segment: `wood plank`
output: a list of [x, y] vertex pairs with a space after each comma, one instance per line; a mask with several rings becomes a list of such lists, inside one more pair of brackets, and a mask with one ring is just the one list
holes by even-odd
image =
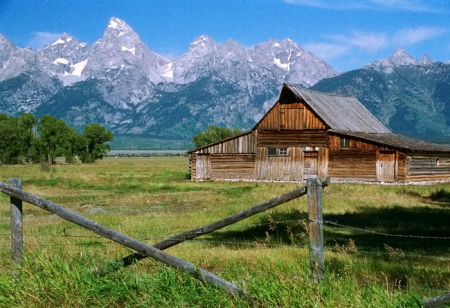
[[8, 195], [24, 201], [31, 204], [48, 211], [68, 221], [78, 225], [104, 237], [137, 251], [142, 256], [150, 257], [163, 263], [167, 264], [185, 271], [195, 278], [207, 283], [215, 285], [223, 288], [229, 293], [243, 296], [247, 296], [246, 292], [237, 286], [221, 278], [186, 261], [154, 247], [150, 246], [116, 231], [99, 224], [80, 215], [51, 202], [26, 192], [21, 189], [0, 182], [0, 191]]

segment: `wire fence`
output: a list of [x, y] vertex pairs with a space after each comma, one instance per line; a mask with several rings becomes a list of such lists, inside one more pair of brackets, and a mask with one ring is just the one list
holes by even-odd
[[[260, 246], [275, 248], [308, 250], [310, 248], [306, 245], [298, 245], [290, 243], [280, 244], [275, 244], [268, 241], [266, 242], [262, 239], [258, 241], [238, 241], [234, 240], [228, 241], [223, 241], [211, 239], [205, 239], [196, 238], [187, 241], [215, 245], [243, 246], [256, 247], [262, 247]], [[397, 234], [385, 233], [346, 225], [332, 221], [323, 220], [323, 224], [345, 228], [356, 231], [388, 237], [405, 238], [441, 240], [450, 240], [450, 237], [443, 237], [420, 235]], [[215, 232], [215, 234], [219, 234], [237, 230], [265, 227], [270, 227], [274, 229], [279, 225], [285, 225], [295, 223], [309, 222], [307, 218], [303, 219], [276, 221], [272, 221], [265, 223], [252, 224], [232, 225]], [[394, 254], [385, 250], [369, 250], [349, 249], [333, 246], [324, 247], [324, 251], [330, 252], [341, 253], [361, 254], [370, 255], [391, 256]], [[73, 238], [99, 239], [104, 237], [97, 235], [74, 234], [64, 233], [43, 234], [29, 233], [24, 233], [24, 237], [30, 237], [37, 238], [41, 237]], [[410, 254], [402, 252], [394, 255], [398, 258], [432, 258], [442, 260], [450, 260], [450, 257], [425, 254]], [[100, 241], [95, 241], [71, 243], [71, 245], [78, 246], [100, 244], [115, 244], [110, 240], [104, 240]], [[140, 241], [160, 241], [168, 239], [175, 235], [166, 235], [155, 237], [135, 237]], [[42, 247], [59, 246], [63, 246], [67, 244], [37, 244], [33, 244]], [[6, 237], [10, 237], [10, 233], [0, 233], [0, 236]], [[282, 239], [273, 238], [271, 242], [281, 242]], [[3, 245], [3, 248], [11, 246]]]
[[[270, 241], [265, 241], [264, 238], [255, 241], [223, 240], [219, 240], [212, 238], [199, 238], [188, 240], [188, 242], [214, 246], [221, 245], [236, 247], [269, 248], [296, 250], [305, 252], [309, 251], [309, 246], [304, 244], [300, 245], [293, 243], [282, 243], [283, 239], [275, 238]], [[60, 243], [42, 243], [36, 242], [27, 245], [25, 241], [25, 247], [29, 246], [48, 247], [75, 246], [92, 246], [94, 249], [96, 245], [107, 245], [116, 243], [110, 240], [99, 240], [103, 237], [97, 235], [62, 233], [24, 233], [25, 239], [28, 237], [37, 238], [81, 239], [92, 239], [91, 241]], [[414, 253], [395, 252], [383, 250], [369, 250], [349, 249], [333, 246], [325, 246], [323, 250], [328, 254], [340, 253], [345, 254], [393, 257], [397, 260], [402, 259], [431, 259], [439, 261], [450, 261], [450, 257], [429, 254], [429, 251], [422, 254]], [[323, 220], [323, 225], [332, 228], [346, 229], [363, 233], [395, 238], [409, 238], [419, 240], [426, 240], [445, 241], [450, 240], [449, 236], [436, 236], [409, 234], [398, 234], [382, 232], [343, 224], [336, 221]], [[270, 221], [262, 223], [250, 224], [242, 224], [232, 225], [215, 232], [215, 234], [225, 234], [230, 231], [247, 231], [250, 229], [267, 228], [264, 232], [268, 230], [274, 230], [281, 225], [286, 225], [299, 224], [308, 222], [307, 218], [302, 219], [275, 221]], [[411, 290], [423, 291], [443, 294], [450, 293], [450, 290], [430, 287], [417, 286], [409, 284], [405, 285], [389, 283], [385, 281], [376, 281], [364, 279], [359, 279], [358, 283], [369, 285], [380, 285], [394, 289]], [[135, 237], [140, 241], [162, 241], [170, 238], [174, 235], [163, 235], [165, 236], [147, 237]], [[219, 269], [218, 273], [231, 272], [238, 272], [242, 273], [243, 269]], [[324, 279], [333, 280], [339, 282], [339, 278], [324, 275]], [[300, 277], [300, 274], [297, 273], [287, 278], [293, 279]], [[10, 237], [10, 233], [0, 233], [0, 237]], [[10, 248], [10, 245], [0, 245], [0, 248]]]

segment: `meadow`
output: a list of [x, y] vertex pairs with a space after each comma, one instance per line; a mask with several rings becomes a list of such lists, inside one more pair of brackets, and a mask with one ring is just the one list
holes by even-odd
[[[204, 285], [187, 274], [148, 258], [125, 268], [98, 275], [94, 271], [134, 252], [32, 205], [24, 204], [24, 259], [21, 266], [12, 263], [10, 244], [10, 213], [9, 196], [0, 193], [0, 307], [254, 307], [420, 307], [420, 299], [439, 295], [450, 289], [450, 184], [380, 186], [345, 183], [333, 183], [323, 191], [325, 256], [325, 279], [319, 284], [314, 284], [310, 278], [309, 262], [306, 197], [300, 198], [216, 232], [167, 249], [171, 253], [240, 286], [260, 300], [253, 302], [231, 296], [219, 288]], [[152, 245], [172, 235], [207, 224], [304, 185], [304, 183], [196, 182], [189, 180], [187, 157], [152, 157], [148, 158], [106, 158], [94, 164], [16, 165], [0, 165], [0, 181], [7, 183], [10, 177], [22, 178], [24, 190], [60, 205], [108, 227]]]

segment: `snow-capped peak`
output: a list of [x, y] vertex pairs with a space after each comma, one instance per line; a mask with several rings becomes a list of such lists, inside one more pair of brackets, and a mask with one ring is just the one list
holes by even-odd
[[217, 44], [213, 39], [206, 35], [202, 35], [196, 39], [190, 44], [189, 51], [195, 51], [195, 53], [203, 55], [217, 48]]
[[405, 65], [416, 64], [417, 60], [411, 57], [405, 50], [401, 48], [398, 48], [392, 56], [388, 58], [389, 62], [393, 64], [395, 66], [401, 66]]
[[108, 23], [108, 26], [106, 27], [119, 30], [126, 30], [131, 29], [129, 25], [124, 21], [115, 17], [111, 17]]
[[66, 33], [63, 33], [53, 44], [52, 42], [52, 46], [54, 46], [60, 44], [65, 44], [71, 41], [73, 38]]

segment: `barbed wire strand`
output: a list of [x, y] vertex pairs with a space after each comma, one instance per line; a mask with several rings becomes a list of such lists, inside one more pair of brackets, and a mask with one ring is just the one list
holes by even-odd
[[368, 230], [356, 227], [346, 225], [331, 221], [328, 221], [324, 220], [323, 223], [337, 226], [355, 230], [367, 233], [375, 234], [380, 235], [393, 237], [412, 238], [428, 239], [443, 240], [449, 240], [450, 238], [450, 237], [444, 237], [413, 235], [408, 235], [396, 234], [384, 233], [371, 230]]

